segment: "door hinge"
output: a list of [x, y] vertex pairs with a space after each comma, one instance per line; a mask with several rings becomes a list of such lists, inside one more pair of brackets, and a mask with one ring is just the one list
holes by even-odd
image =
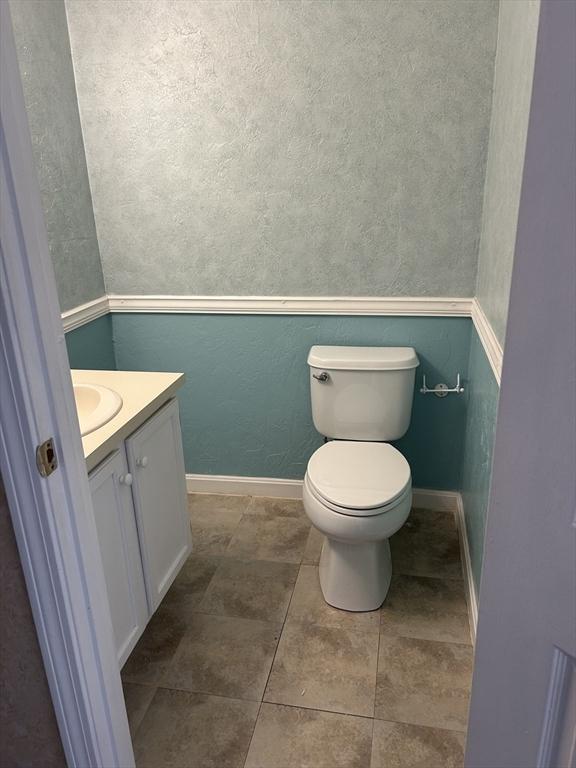
[[39, 473], [43, 477], [47, 477], [53, 473], [58, 467], [58, 461], [53, 438], [50, 438], [36, 447], [36, 461]]

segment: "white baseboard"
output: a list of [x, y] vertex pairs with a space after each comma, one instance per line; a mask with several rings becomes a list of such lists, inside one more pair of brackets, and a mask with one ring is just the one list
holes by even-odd
[[263, 496], [273, 498], [281, 498], [300, 499], [302, 495], [302, 489], [303, 481], [295, 479], [265, 478], [236, 476], [214, 475], [186, 474], [187, 493], [199, 493], [233, 495], [246, 495]]
[[473, 644], [475, 643], [478, 617], [478, 601], [472, 569], [471, 555], [467, 533], [462, 496], [458, 493], [458, 501], [456, 513], [456, 522], [459, 535], [463, 569], [463, 573], [470, 624], [471, 635]]
[[[199, 493], [233, 495], [249, 495], [264, 496], [272, 498], [301, 498], [303, 481], [299, 479], [270, 478], [200, 474], [186, 474], [187, 493]], [[413, 492], [413, 506], [455, 513], [457, 512], [459, 492], [453, 491], [444, 491], [421, 489], [415, 488]]]
[[[218, 475], [186, 474], [187, 493], [198, 493], [232, 495], [246, 495], [263, 496], [273, 498], [282, 498], [299, 499], [302, 495], [303, 480], [296, 479], [266, 478]], [[452, 491], [443, 491], [420, 489], [413, 489], [413, 506], [431, 509], [438, 511], [457, 513], [459, 493]]]
[[445, 512], [456, 514], [458, 506], [458, 498], [460, 494], [455, 491], [444, 491], [414, 488], [412, 503], [413, 507]]

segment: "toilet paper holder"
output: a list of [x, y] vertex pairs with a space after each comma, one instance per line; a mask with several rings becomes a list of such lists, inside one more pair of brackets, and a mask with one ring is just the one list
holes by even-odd
[[451, 388], [444, 383], [439, 383], [432, 388], [428, 388], [426, 382], [426, 376], [424, 373], [423, 376], [422, 386], [419, 391], [423, 394], [434, 394], [441, 399], [451, 393], [461, 394], [464, 392], [464, 388], [461, 384], [460, 379], [460, 375], [458, 372], [455, 386]]

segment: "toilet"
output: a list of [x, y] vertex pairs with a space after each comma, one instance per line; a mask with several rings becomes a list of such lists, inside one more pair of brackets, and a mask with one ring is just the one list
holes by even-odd
[[313, 525], [325, 536], [319, 565], [320, 585], [326, 602], [335, 607], [350, 611], [368, 611], [377, 609], [384, 602], [391, 580], [392, 570], [389, 539], [407, 520], [411, 507], [412, 491], [410, 466], [404, 456], [388, 442], [401, 438], [409, 427], [418, 357], [412, 347], [374, 347], [312, 346], [308, 357], [313, 422], [316, 428], [328, 440], [310, 457], [304, 481], [303, 494], [304, 508]]

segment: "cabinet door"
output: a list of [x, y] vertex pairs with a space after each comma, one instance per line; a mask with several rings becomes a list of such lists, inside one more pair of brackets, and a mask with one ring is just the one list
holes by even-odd
[[125, 441], [129, 467], [134, 479], [132, 488], [140, 541], [148, 599], [151, 610], [155, 610], [191, 551], [190, 523], [187, 506], [184, 463], [177, 400], [172, 400], [152, 417], [138, 430]]
[[113, 454], [91, 473], [89, 479], [100, 550], [102, 558], [119, 665], [123, 665], [144, 629], [149, 617], [139, 543], [130, 484], [131, 480], [123, 447]]

